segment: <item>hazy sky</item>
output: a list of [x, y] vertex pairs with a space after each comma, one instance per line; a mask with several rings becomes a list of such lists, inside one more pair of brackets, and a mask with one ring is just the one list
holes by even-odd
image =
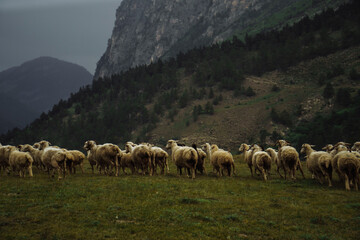
[[107, 46], [107, 42], [111, 35], [115, 19], [116, 9], [120, 6], [121, 0], [0, 0], [0, 72], [10, 67], [17, 66], [26, 61], [42, 56], [49, 56], [81, 65], [85, 67], [90, 73], [94, 74], [97, 62], [105, 51]]

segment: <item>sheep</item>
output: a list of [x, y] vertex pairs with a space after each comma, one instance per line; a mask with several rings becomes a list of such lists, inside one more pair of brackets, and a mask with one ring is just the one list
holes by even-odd
[[277, 151], [275, 149], [271, 148], [268, 148], [264, 151], [266, 152], [271, 156], [272, 160], [276, 165], [277, 166], [277, 170], [276, 170], [280, 177], [283, 178], [283, 177], [280, 172], [281, 164], [280, 160], [279, 160]]
[[210, 162], [211, 154], [211, 147], [209, 143], [204, 143], [206, 144], [201, 145], [201, 149], [206, 153], [208, 161]]
[[74, 159], [73, 155], [71, 154], [67, 151], [59, 148], [53, 147], [46, 147], [41, 157], [41, 159], [43, 163], [48, 170], [53, 170], [51, 176], [54, 177], [55, 170], [57, 170], [58, 174], [58, 180], [62, 179], [62, 177], [65, 178], [66, 170], [66, 162], [69, 161], [73, 161]]
[[94, 173], [94, 166], [97, 167], [97, 163], [95, 158], [95, 154], [91, 154], [91, 152], [89, 149], [87, 152], [87, 157], [86, 157], [91, 167], [93, 175]]
[[[207, 156], [207, 154], [200, 148], [195, 149], [197, 150], [198, 154], [198, 162], [196, 167], [196, 171], [199, 171], [202, 175], [205, 172], [206, 175], [205, 162], [205, 160]], [[194, 145], [193, 147], [195, 147]]]
[[256, 172], [257, 169], [263, 176], [265, 182], [266, 180], [267, 182], [267, 173], [269, 173], [271, 168], [271, 158], [269, 154], [261, 149], [262, 148], [257, 145], [255, 145], [253, 146], [252, 155], [252, 164], [254, 167]]
[[360, 165], [360, 161], [353, 153], [346, 151], [341, 151], [335, 155], [335, 161], [337, 164], [337, 168], [339, 172], [340, 176], [344, 178], [345, 185], [345, 189], [349, 191], [350, 189], [350, 181], [351, 183], [352, 181], [355, 186], [355, 190], [358, 190], [358, 187], [360, 183], [359, 175]]
[[293, 180], [295, 180], [296, 179], [295, 174], [296, 168], [298, 167], [304, 179], [305, 177], [302, 168], [298, 153], [295, 148], [291, 147], [287, 141], [283, 140], [278, 140], [275, 145], [278, 145], [278, 157], [281, 163], [281, 165], [284, 171], [284, 177], [286, 180], [286, 174], [288, 171], [290, 175]]
[[166, 149], [171, 149], [172, 160], [175, 164], [177, 166], [178, 172], [180, 175], [181, 173], [181, 168], [187, 168], [188, 170], [188, 177], [191, 169], [192, 175], [192, 179], [195, 179], [196, 169], [197, 164], [198, 160], [198, 154], [196, 150], [192, 147], [182, 146], [183, 147], [178, 146], [176, 141], [174, 140], [168, 140], [166, 147]]
[[150, 148], [152, 152], [152, 162], [154, 165], [154, 172], [155, 174], [158, 164], [161, 169], [161, 174], [165, 174], [165, 166], [167, 170], [167, 173], [169, 173], [168, 157], [168, 153], [161, 148], [153, 146]]
[[124, 174], [128, 174], [125, 172], [125, 168], [130, 168], [130, 169], [133, 175], [135, 172], [135, 166], [130, 152], [127, 153], [126, 151], [121, 151], [118, 156], [119, 160], [119, 167], [122, 168]]
[[250, 146], [244, 143], [242, 143], [239, 148], [239, 151], [243, 156], [244, 161], [246, 162], [250, 170], [251, 174], [252, 178], [253, 177], [252, 160], [252, 149], [251, 151]]
[[333, 171], [335, 171], [339, 177], [340, 180], [344, 180], [342, 175], [338, 168], [338, 159], [339, 158], [335, 157], [338, 153], [343, 152], [347, 152], [348, 150], [348, 148], [344, 145], [340, 144], [336, 144], [332, 150], [331, 150], [330, 154], [332, 157], [331, 161], [331, 165], [333, 169]]
[[10, 154], [9, 159], [9, 164], [11, 169], [15, 172], [19, 172], [19, 176], [21, 177], [25, 177], [25, 173], [27, 169], [30, 177], [33, 177], [32, 166], [33, 162], [33, 158], [31, 157], [30, 153], [26, 152], [22, 152], [16, 149], [13, 149]]
[[85, 157], [85, 156], [81, 151], [75, 150], [70, 150], [69, 153], [73, 155], [74, 158], [73, 161], [68, 161], [67, 163], [70, 175], [71, 174], [73, 170], [74, 174], [76, 173], [76, 169], [75, 166], [79, 165], [82, 172], [83, 174], [84, 172], [84, 168], [83, 168]]
[[144, 176], [147, 172], [148, 173], [150, 167], [150, 175], [153, 175], [153, 171], [154, 171], [153, 167], [154, 165], [152, 161], [152, 153], [149, 146], [148, 146], [144, 144], [137, 145], [132, 143], [133, 142], [127, 142], [125, 146], [126, 151], [131, 153], [132, 160], [134, 163], [135, 167], [137, 170], [137, 172], [140, 168], [142, 173]]
[[10, 173], [9, 168], [10, 165], [9, 162], [10, 153], [15, 150], [16, 150], [16, 146], [6, 145], [0, 147], [0, 168], [4, 169], [7, 173], [8, 174]]
[[223, 176], [223, 172], [225, 168], [228, 172], [228, 176], [231, 176], [231, 169], [233, 169], [233, 173], [235, 176], [235, 167], [233, 157], [231, 153], [222, 149], [218, 149], [220, 148], [215, 144], [211, 144], [211, 157], [210, 161], [219, 176]]
[[360, 152], [360, 142], [355, 142], [352, 147], [351, 150], [351, 151], [355, 151]]
[[86, 151], [90, 151], [100, 168], [99, 169], [100, 174], [102, 169], [104, 172], [109, 174], [108, 170], [109, 166], [115, 166], [115, 176], [118, 176], [119, 165], [118, 164], [118, 155], [121, 151], [119, 147], [116, 145], [109, 143], [104, 144], [100, 145], [97, 145], [95, 141], [91, 140], [89, 140], [85, 142], [83, 147]]
[[24, 144], [26, 145], [21, 145], [20, 150], [20, 151], [25, 152], [29, 152], [32, 157], [34, 161], [33, 164], [35, 166], [39, 169], [43, 169], [44, 166], [41, 161], [41, 157], [42, 151], [28, 144]]
[[328, 186], [331, 187], [332, 185], [332, 169], [331, 160], [332, 158], [330, 154], [324, 151], [316, 151], [311, 147], [315, 147], [313, 145], [307, 144], [303, 144], [300, 152], [306, 155], [306, 165], [308, 169], [318, 181], [322, 184], [322, 178], [325, 177], [328, 179]]

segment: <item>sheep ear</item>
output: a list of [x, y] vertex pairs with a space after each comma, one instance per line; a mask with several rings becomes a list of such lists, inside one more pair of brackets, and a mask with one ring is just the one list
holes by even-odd
[[309, 145], [313, 148], [317, 146], [315, 145]]

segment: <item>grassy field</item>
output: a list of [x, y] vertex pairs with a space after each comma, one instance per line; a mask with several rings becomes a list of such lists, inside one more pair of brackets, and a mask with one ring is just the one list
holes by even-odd
[[236, 157], [237, 176], [218, 178], [207, 168], [210, 173], [206, 176], [199, 175], [194, 181], [184, 176], [178, 177], [172, 164], [171, 173], [166, 176], [154, 176], [124, 175], [113, 177], [94, 175], [87, 168], [87, 173], [72, 175], [61, 181], [49, 178], [46, 174], [34, 172], [34, 178], [21, 179], [13, 175], [0, 177], [0, 239], [360, 239], [360, 192], [346, 192], [335, 176], [336, 181], [333, 188], [322, 186], [310, 178], [309, 173], [305, 169], [307, 179], [303, 180], [298, 174], [298, 181], [284, 181], [274, 174], [269, 182], [264, 182], [258, 177], [252, 178], [246, 166]]

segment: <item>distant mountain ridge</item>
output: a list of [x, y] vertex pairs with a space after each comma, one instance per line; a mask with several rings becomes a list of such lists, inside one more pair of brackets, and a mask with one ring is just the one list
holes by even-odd
[[14, 127], [22, 127], [29, 123], [37, 117], [43, 112], [46, 112], [51, 109], [53, 105], [63, 99], [67, 99], [70, 95], [70, 93], [74, 93], [78, 91], [80, 87], [91, 83], [93, 77], [85, 68], [78, 65], [60, 60], [50, 57], [40, 57], [26, 62], [19, 66], [10, 68], [0, 72], [0, 108], [4, 113], [0, 118], [0, 122], [4, 122], [0, 131], [3, 132]]
[[240, 33], [257, 30], [262, 31], [280, 27], [288, 23], [302, 18], [307, 10], [311, 9], [315, 11], [346, 0], [319, 1], [301, 0], [206, 0], [193, 1], [187, 0], [180, 1], [176, 0], [123, 0], [116, 12], [116, 19], [111, 38], [108, 41], [108, 47], [98, 63], [94, 78], [107, 77], [140, 65], [149, 64], [158, 60], [174, 57], [180, 52], [184, 53], [189, 50], [197, 47], [208, 46], [216, 42], [220, 42]]

